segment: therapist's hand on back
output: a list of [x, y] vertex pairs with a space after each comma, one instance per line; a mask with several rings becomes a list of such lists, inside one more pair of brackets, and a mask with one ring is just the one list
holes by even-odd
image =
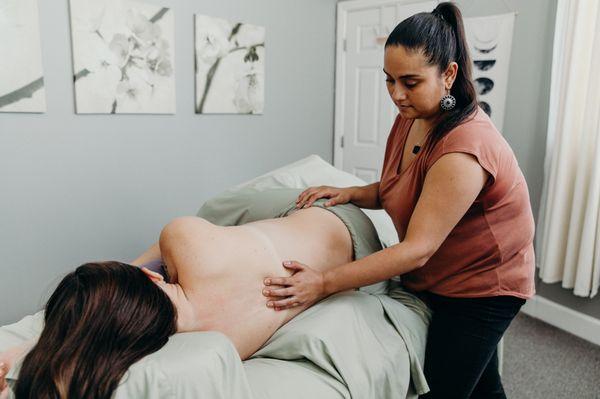
[[324, 276], [322, 272], [296, 261], [284, 261], [283, 266], [294, 273], [291, 277], [269, 277], [264, 280], [263, 295], [269, 298], [267, 306], [278, 311], [292, 308], [298, 306], [310, 306], [327, 296], [325, 291]]
[[[323, 273], [308, 266], [295, 261], [284, 261], [283, 266], [294, 273], [289, 277], [271, 277], [264, 280], [263, 296], [268, 297], [267, 306], [279, 311], [299, 306], [310, 306], [327, 296], [325, 292]], [[324, 205], [328, 207], [351, 202], [354, 187], [341, 188], [326, 186], [308, 187], [299, 195], [296, 201], [296, 208], [309, 208], [317, 199], [328, 198]]]
[[353, 187], [341, 188], [326, 186], [319, 186], [317, 187], [310, 187], [303, 191], [298, 197], [296, 201], [296, 208], [309, 208], [317, 200], [321, 198], [327, 198], [330, 200], [325, 203], [325, 206], [332, 206], [340, 204], [344, 204], [350, 202], [352, 198]]

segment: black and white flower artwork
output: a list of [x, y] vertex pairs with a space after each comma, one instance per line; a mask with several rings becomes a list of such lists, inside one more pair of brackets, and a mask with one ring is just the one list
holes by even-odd
[[482, 17], [465, 18], [464, 25], [471, 56], [473, 60], [473, 77], [479, 105], [486, 114], [491, 118], [498, 130], [502, 132], [511, 50], [515, 13], [504, 14]]
[[42, 113], [46, 111], [46, 106], [39, 25], [39, 16], [37, 0], [0, 0], [0, 112], [21, 112]]
[[175, 113], [174, 42], [174, 17], [171, 9], [129, 0], [70, 0], [71, 22], [76, 108], [77, 113], [129, 113], [133, 114], [142, 113], [169, 114]]
[[195, 39], [196, 55], [195, 59], [196, 79], [196, 113], [203, 114], [215, 113], [252, 114], [262, 114], [264, 109], [265, 55], [265, 28], [258, 26], [242, 23], [233, 23], [223, 19], [202, 15], [196, 15], [195, 24]]

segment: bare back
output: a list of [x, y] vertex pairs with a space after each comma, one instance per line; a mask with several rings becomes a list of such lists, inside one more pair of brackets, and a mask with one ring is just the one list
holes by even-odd
[[277, 329], [306, 308], [301, 306], [279, 312], [266, 307], [267, 298], [262, 295], [263, 281], [266, 276], [288, 276], [292, 274], [281, 265], [283, 260], [295, 260], [319, 270], [325, 270], [353, 260], [353, 253], [351, 236], [343, 222], [330, 211], [317, 207], [295, 211], [287, 217], [257, 221], [240, 226], [220, 227], [200, 218], [193, 218], [191, 228], [187, 229], [182, 239], [177, 240], [177, 248], [170, 248], [171, 256], [165, 258], [169, 272], [183, 289], [203, 330], [214, 330], [222, 332], [232, 340], [242, 359], [247, 358], [262, 346]]

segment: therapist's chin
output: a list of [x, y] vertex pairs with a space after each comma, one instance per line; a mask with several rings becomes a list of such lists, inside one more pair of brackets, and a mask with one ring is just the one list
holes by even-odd
[[415, 109], [411, 106], [397, 106], [398, 109], [400, 114], [404, 117], [414, 114]]

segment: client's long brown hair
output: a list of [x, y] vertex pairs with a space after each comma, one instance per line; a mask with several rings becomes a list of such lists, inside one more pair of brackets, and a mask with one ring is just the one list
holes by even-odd
[[17, 399], [77, 399], [82, 398], [107, 399], [111, 397], [128, 368], [143, 357], [156, 351], [166, 344], [169, 337], [176, 332], [176, 311], [169, 297], [137, 267], [117, 262], [86, 263], [66, 276], [60, 283], [48, 301], [45, 310], [45, 325], [38, 342], [24, 359], [15, 391]]

